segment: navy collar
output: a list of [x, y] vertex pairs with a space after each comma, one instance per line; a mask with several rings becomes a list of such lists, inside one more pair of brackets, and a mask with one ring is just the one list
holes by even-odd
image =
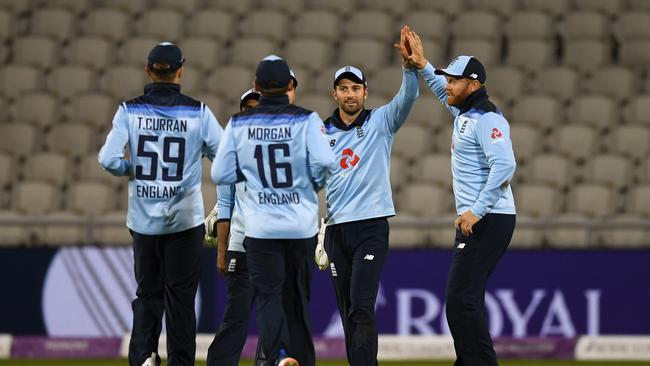
[[465, 113], [489, 98], [485, 87], [481, 87], [469, 95], [467, 97], [460, 106], [458, 106], [461, 114]]
[[363, 109], [354, 121], [349, 125], [345, 124], [340, 117], [340, 109], [336, 108], [333, 113], [329, 119], [330, 123], [331, 123], [336, 127], [341, 130], [347, 131], [355, 127], [361, 127], [365, 122], [369, 116], [372, 110], [370, 109]]
[[260, 105], [283, 105], [290, 104], [288, 96], [285, 94], [281, 95], [273, 96], [266, 96], [262, 95], [260, 98]]
[[144, 88], [144, 92], [146, 95], [157, 94], [179, 94], [181, 89], [180, 84], [171, 83], [163, 82], [155, 82], [147, 84]]

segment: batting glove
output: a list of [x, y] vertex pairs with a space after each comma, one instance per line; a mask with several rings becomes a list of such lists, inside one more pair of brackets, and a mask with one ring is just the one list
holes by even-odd
[[209, 247], [217, 247], [216, 239], [215, 224], [217, 221], [217, 205], [215, 205], [213, 209], [206, 218], [204, 222], [205, 228], [205, 239]]
[[324, 223], [324, 219], [321, 218], [321, 223], [320, 230], [318, 236], [318, 241], [317, 246], [315, 252], [315, 261], [318, 267], [321, 271], [325, 270], [329, 265], [329, 261], [328, 256], [324, 248], [324, 243], [325, 229], [326, 227]]

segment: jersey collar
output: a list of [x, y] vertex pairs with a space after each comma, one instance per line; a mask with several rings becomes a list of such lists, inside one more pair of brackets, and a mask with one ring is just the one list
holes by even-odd
[[148, 84], [144, 86], [144, 91], [146, 95], [159, 94], [179, 94], [181, 89], [180, 84], [161, 82], [154, 82]]
[[355, 127], [359, 127], [363, 126], [363, 125], [370, 115], [371, 109], [363, 109], [354, 121], [350, 125], [346, 125], [340, 118], [340, 112], [339, 108], [336, 108], [333, 113], [328, 120], [332, 124], [338, 129], [347, 131]]
[[284, 95], [272, 96], [266, 96], [262, 95], [260, 98], [260, 104], [263, 105], [276, 105], [289, 104], [289, 99], [287, 95], [283, 94]]

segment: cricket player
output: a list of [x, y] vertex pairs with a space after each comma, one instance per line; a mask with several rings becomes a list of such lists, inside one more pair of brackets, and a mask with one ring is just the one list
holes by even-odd
[[[134, 314], [129, 351], [129, 365], [160, 365], [160, 357], [156, 355], [164, 312], [166, 321], [168, 360], [170, 366], [193, 365], [195, 357], [196, 320], [195, 315], [195, 297], [200, 276], [200, 253], [204, 237], [203, 216], [203, 203], [201, 191], [201, 156], [214, 157], [223, 132], [214, 115], [205, 104], [179, 92], [184, 60], [180, 48], [167, 41], [154, 47], [149, 54], [145, 70], [152, 82], [144, 87], [145, 94], [120, 104], [113, 120], [113, 126], [98, 156], [100, 165], [113, 175], [129, 177], [127, 226], [133, 237], [137, 293], [132, 305]], [[124, 149], [129, 144], [129, 159], [124, 159]]]
[[304, 342], [312, 344], [309, 320], [308, 296], [311, 253], [316, 243], [318, 203], [316, 191], [323, 187], [333, 165], [334, 158], [321, 131], [322, 123], [317, 113], [292, 105], [287, 94], [295, 87], [286, 61], [276, 56], [269, 56], [257, 65], [255, 87], [262, 95], [256, 108], [234, 115], [229, 122], [215, 160], [221, 163], [212, 165], [212, 179], [216, 185], [245, 181], [245, 189], [237, 189], [237, 195], [241, 195], [241, 214], [244, 219], [246, 259], [256, 307], [257, 321], [263, 351], [270, 363], [283, 366], [315, 363], [298, 359], [292, 353], [292, 345], [283, 302], [289, 296], [301, 314]]
[[339, 105], [331, 116], [323, 122], [329, 144], [337, 159], [336, 169], [327, 181], [327, 210], [325, 238], [325, 249], [330, 261], [330, 267], [339, 310], [344, 328], [348, 363], [353, 366], [377, 365], [378, 337], [375, 321], [375, 306], [380, 278], [388, 251], [389, 227], [387, 218], [395, 215], [390, 182], [390, 156], [395, 134], [405, 122], [418, 94], [418, 71], [408, 63], [404, 28], [400, 36], [399, 49], [404, 61], [402, 84], [395, 97], [387, 104], [376, 109], [364, 109], [364, 102], [368, 95], [367, 81], [362, 71], [352, 66], [343, 66], [334, 74], [332, 97]]
[[407, 38], [412, 50], [410, 60], [417, 67], [433, 93], [455, 116], [451, 148], [451, 163], [457, 214], [455, 247], [447, 283], [446, 315], [453, 338], [457, 357], [456, 366], [484, 365], [488, 366], [497, 365], [497, 360], [484, 312], [484, 302], [487, 280], [509, 245], [515, 226], [516, 212], [510, 182], [515, 172], [516, 164], [511, 142], [509, 124], [497, 107], [489, 100], [485, 86], [487, 72], [479, 60], [471, 56], [458, 56], [444, 69], [436, 69], [426, 60], [420, 38], [417, 34], [409, 30]]

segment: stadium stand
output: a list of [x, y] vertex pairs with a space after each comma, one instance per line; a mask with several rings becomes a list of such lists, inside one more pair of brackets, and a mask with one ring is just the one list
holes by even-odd
[[[367, 105], [376, 107], [391, 99], [400, 84], [399, 58], [392, 49], [400, 24], [409, 24], [422, 36], [428, 59], [440, 66], [459, 53], [473, 54], [488, 66], [487, 90], [508, 117], [519, 166], [513, 185], [522, 222], [534, 222], [516, 229], [513, 246], [521, 248], [579, 248], [591, 246], [631, 247], [650, 246], [650, 209], [650, 7], [645, 0], [456, 0], [366, 1], [260, 0], [36, 0], [22, 1], [0, 0], [0, 134], [4, 141], [0, 148], [0, 217], [3, 244], [83, 244], [90, 240], [104, 245], [129, 243], [128, 233], [123, 228], [125, 183], [103, 172], [96, 163], [96, 152], [109, 128], [118, 102], [139, 94], [147, 80], [142, 70], [148, 49], [162, 40], [178, 42], [187, 58], [182, 90], [202, 98], [211, 108], [223, 126], [236, 110], [239, 95], [250, 87], [257, 61], [271, 52], [286, 57], [299, 78], [298, 103], [327, 117], [335, 107], [330, 95], [333, 71], [345, 63], [361, 67], [368, 77], [370, 96]], [[392, 242], [397, 246], [448, 245], [454, 232], [442, 224], [454, 218], [449, 165], [450, 116], [422, 82], [421, 95], [395, 141], [391, 175], [399, 216], [393, 219]], [[14, 223], [34, 215], [45, 218], [51, 223], [38, 232]], [[115, 224], [98, 225], [88, 238], [87, 226], [92, 219]], [[214, 193], [205, 193], [207, 211], [214, 201]], [[210, 189], [209, 177], [204, 173], [204, 189]], [[433, 220], [441, 224], [415, 225]], [[110, 201], [98, 208], [104, 196]]]

